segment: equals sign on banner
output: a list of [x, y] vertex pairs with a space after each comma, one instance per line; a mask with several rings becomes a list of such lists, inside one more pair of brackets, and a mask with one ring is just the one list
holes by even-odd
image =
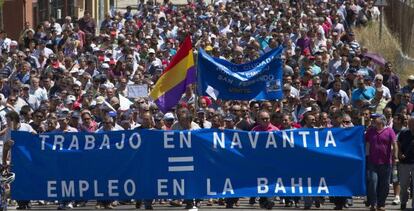
[[190, 172], [194, 171], [194, 165], [190, 165], [192, 164], [188, 162], [194, 162], [194, 158], [193, 156], [190, 156], [186, 157], [168, 157], [168, 161], [170, 166], [168, 166], [168, 171], [171, 172]]

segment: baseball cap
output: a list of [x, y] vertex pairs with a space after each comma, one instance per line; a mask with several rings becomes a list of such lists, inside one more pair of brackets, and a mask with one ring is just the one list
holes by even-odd
[[104, 69], [109, 69], [110, 68], [109, 64], [105, 63], [102, 63], [101, 68]]
[[205, 51], [212, 51], [213, 49], [213, 47], [209, 45], [209, 47], [208, 45], [205, 49]]
[[110, 65], [115, 65], [116, 63], [116, 61], [114, 59], [110, 59], [109, 62]]
[[151, 47], [148, 51], [149, 54], [153, 53], [154, 54], [155, 54], [155, 50], [152, 48]]
[[158, 113], [154, 116], [154, 120], [155, 120], [159, 121], [163, 119], [164, 115], [162, 113]]
[[70, 112], [68, 108], [63, 108], [59, 110], [57, 114], [57, 118], [60, 119], [66, 119], [68, 117], [69, 113]]
[[165, 114], [163, 118], [165, 120], [174, 120], [175, 119], [174, 116], [171, 112], [169, 112]]
[[372, 113], [370, 117], [372, 118], [376, 118], [383, 117], [383, 115], [378, 113], [373, 113], [373, 115]]
[[14, 40], [12, 42], [11, 40], [10, 46], [18, 46], [18, 42]]
[[95, 100], [97, 105], [99, 105], [103, 104], [105, 100], [103, 96], [98, 96]]
[[49, 59], [54, 60], [52, 59], [57, 59], [57, 58], [56, 54], [50, 54], [49, 57]]
[[223, 120], [226, 121], [234, 121], [235, 119], [235, 115], [231, 114], [228, 114], [224, 116]]
[[80, 115], [81, 116], [79, 111], [75, 111], [71, 113], [71, 118], [80, 119]]
[[66, 105], [67, 104], [74, 103], [76, 101], [76, 97], [72, 95], [68, 95], [66, 99], [65, 100]]
[[115, 111], [109, 111], [108, 114], [110, 117], [116, 117], [117, 116], [117, 112]]
[[64, 112], [59, 112], [57, 115], [58, 120], [66, 119], [68, 117], [68, 113]]
[[26, 89], [30, 89], [30, 85], [28, 84], [22, 84], [21, 88]]

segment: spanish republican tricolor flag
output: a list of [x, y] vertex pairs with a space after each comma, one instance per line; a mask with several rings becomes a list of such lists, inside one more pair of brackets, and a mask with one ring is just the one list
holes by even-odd
[[166, 112], [176, 105], [177, 105], [182, 95], [185, 91], [187, 86], [195, 82], [196, 82], [196, 70], [194, 62], [191, 39], [188, 35], [173, 58], [156, 83], [153, 89], [149, 95], [154, 101], [158, 106], [161, 111]]

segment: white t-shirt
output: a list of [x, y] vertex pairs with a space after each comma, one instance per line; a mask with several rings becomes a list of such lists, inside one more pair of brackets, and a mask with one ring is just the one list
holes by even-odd
[[[113, 127], [112, 127], [111, 131], [119, 131], [124, 130], [122, 127], [117, 124]], [[99, 128], [96, 132], [97, 133], [103, 133], [108, 131], [104, 130], [103, 126]]]
[[29, 93], [35, 96], [38, 100], [40, 103], [42, 100], [46, 100], [48, 99], [47, 92], [44, 88], [38, 87], [36, 90], [32, 89], [31, 88]]
[[[29, 124], [25, 123], [20, 123], [20, 127], [15, 131], [23, 131], [32, 133], [36, 133], [36, 132]], [[10, 140], [11, 138], [11, 131], [12, 131], [9, 127], [6, 132], [4, 138], [5, 136], [4, 140]]]

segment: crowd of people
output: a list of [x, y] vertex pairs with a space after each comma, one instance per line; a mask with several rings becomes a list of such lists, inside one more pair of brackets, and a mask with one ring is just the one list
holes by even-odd
[[[137, 129], [182, 130], [193, 130], [203, 128], [218, 128], [242, 130], [269, 131], [302, 128], [351, 127], [361, 125], [366, 128], [367, 162], [367, 196], [366, 205], [372, 210], [384, 210], [390, 182], [394, 189], [393, 203], [405, 209], [412, 190], [414, 163], [414, 131], [413, 102], [414, 75], [410, 75], [406, 81], [401, 81], [391, 62], [381, 64], [366, 56], [370, 50], [360, 45], [354, 34], [354, 29], [378, 20], [380, 13], [373, 0], [263, 0], [245, 1], [237, 0], [201, 1], [188, 1], [187, 5], [177, 6], [166, 0], [162, 3], [141, 0], [139, 4], [126, 8], [126, 12], [109, 11], [98, 25], [87, 10], [81, 18], [66, 17], [61, 22], [51, 18], [36, 26], [26, 25], [18, 40], [11, 40], [5, 31], [0, 32], [1, 55], [0, 60], [0, 138], [3, 145], [2, 164], [10, 163], [11, 130], [27, 131], [35, 133], [56, 132], [98, 132]], [[168, 113], [161, 113], [156, 104], [146, 96], [132, 97], [133, 85], [144, 85], [150, 90], [177, 51], [180, 44], [187, 34], [191, 34], [195, 55], [200, 47], [213, 56], [225, 59], [238, 64], [248, 62], [279, 46], [283, 45], [283, 99], [264, 101], [232, 101], [214, 100], [208, 96], [196, 96], [194, 92], [196, 84], [189, 86], [176, 107]], [[352, 199], [334, 196], [335, 210], [352, 205]], [[320, 198], [304, 198], [304, 209], [310, 209], [313, 204], [320, 205]], [[286, 206], [299, 206], [299, 197], [282, 198]], [[258, 201], [261, 207], [271, 209], [274, 204], [272, 199], [262, 198]], [[237, 199], [226, 199], [221, 201], [229, 209], [238, 204]], [[112, 209], [113, 202], [98, 202], [97, 208]], [[18, 201], [18, 209], [30, 209], [29, 201]], [[61, 202], [58, 209], [73, 208], [72, 202]], [[184, 206], [182, 201], [170, 201], [173, 206]], [[194, 201], [183, 201], [187, 208], [192, 208]], [[152, 209], [152, 201], [145, 201], [145, 209]], [[125, 97], [131, 102], [125, 107]], [[254, 204], [256, 199], [251, 198], [249, 203]], [[137, 200], [136, 207], [142, 204]]]

